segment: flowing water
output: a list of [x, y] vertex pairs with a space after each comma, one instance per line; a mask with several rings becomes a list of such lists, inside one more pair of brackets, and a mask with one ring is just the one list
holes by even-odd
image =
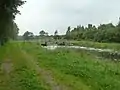
[[112, 50], [113, 49], [106, 49], [94, 48], [90, 47], [76, 46], [62, 46], [53, 45], [49, 46], [45, 46], [42, 48], [45, 48], [49, 50], [54, 50], [58, 48], [64, 48], [73, 49], [77, 49], [89, 51], [90, 51], [94, 52], [92, 53], [100, 57], [107, 58], [114, 60], [120, 60], [120, 52]]
[[45, 48], [49, 50], [54, 50], [58, 48], [74, 48], [72, 49], [76, 48], [74, 49], [80, 49], [93, 51], [101, 51], [105, 52], [103, 51], [108, 52], [113, 52], [114, 50], [109, 49], [105, 49], [93, 48], [89, 47], [77, 46], [46, 46], [42, 47]]

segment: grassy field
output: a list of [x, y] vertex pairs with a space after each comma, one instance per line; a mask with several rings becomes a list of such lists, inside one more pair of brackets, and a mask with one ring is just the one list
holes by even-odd
[[9, 43], [5, 45], [6, 46], [0, 48], [0, 68], [1, 66], [0, 75], [0, 90], [119, 90], [120, 88], [120, 64], [119, 62], [115, 62], [105, 59], [100, 59], [96, 57], [96, 56], [89, 52], [84, 51], [75, 49], [57, 49], [53, 51], [48, 50], [42, 48], [35, 43], [29, 43], [15, 42], [13, 43]]
[[0, 71], [0, 90], [49, 90], [44, 84], [44, 83], [41, 78], [39, 74], [41, 72], [37, 72], [36, 67], [35, 63], [34, 65], [31, 57], [30, 59], [28, 55], [27, 57], [27, 54], [23, 51], [22, 50], [20, 45], [19, 47], [19, 44], [14, 43], [10, 43], [6, 45], [5, 46], [0, 48], [0, 68], [1, 66]]
[[89, 41], [70, 41], [73, 45], [77, 45], [81, 46], [90, 47], [98, 48], [107, 49], [119, 50], [120, 52], [120, 44], [118, 43], [102, 43]]

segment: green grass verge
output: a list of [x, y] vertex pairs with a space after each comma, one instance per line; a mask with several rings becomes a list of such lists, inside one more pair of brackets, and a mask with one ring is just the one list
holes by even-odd
[[120, 64], [118, 61], [117, 63], [107, 60], [100, 60], [95, 57], [95, 56], [88, 52], [79, 50], [75, 50], [69, 49], [71, 50], [65, 49], [58, 49], [54, 51], [51, 51], [44, 49], [41, 48], [35, 44], [31, 44], [25, 43], [27, 44], [20, 44], [24, 47], [21, 48], [31, 55], [34, 56], [39, 63], [40, 66], [49, 70], [53, 72], [54, 77], [57, 82], [62, 83], [72, 88], [72, 90], [119, 90], [120, 88], [120, 72], [119, 67], [120, 69]]
[[[0, 90], [50, 90], [45, 86], [44, 85], [38, 74], [35, 69], [35, 67], [31, 61], [23, 52], [18, 44], [19, 43], [7, 43], [9, 44], [4, 45], [6, 46], [0, 47], [0, 68], [4, 62], [5, 63], [7, 62], [4, 60], [11, 60], [9, 61], [13, 64], [12, 68], [13, 68], [11, 72], [9, 73], [5, 73], [1, 68], [0, 71]], [[9, 66], [9, 63], [8, 64]]]
[[120, 50], [120, 44], [118, 43], [102, 43], [89, 41], [69, 41], [74, 45], [82, 46], [89, 47], [100, 48], [105, 49], [109, 49], [118, 50], [116, 51]]
[[56, 82], [57, 83], [62, 84], [70, 88], [70, 90], [119, 90], [120, 88], [120, 72], [119, 67], [120, 69], [120, 63], [102, 59], [103, 60], [96, 58], [96, 56], [89, 52], [83, 51], [85, 50], [69, 49], [57, 49], [53, 51], [50, 51], [42, 48], [35, 43], [28, 43], [17, 42], [12, 43], [9, 43], [2, 47], [0, 47], [0, 68], [4, 62], [5, 63], [8, 58], [13, 65], [12, 70], [9, 74], [2, 71], [4, 70], [0, 69], [0, 90], [50, 90], [50, 87], [44, 80], [41, 76], [39, 71], [37, 71], [36, 63], [42, 68], [47, 71], [50, 71], [52, 75]]

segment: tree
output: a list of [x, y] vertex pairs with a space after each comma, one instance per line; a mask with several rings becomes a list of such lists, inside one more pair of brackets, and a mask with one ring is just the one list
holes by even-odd
[[48, 32], [45, 32], [45, 36], [49, 36]]
[[10, 36], [11, 34], [10, 38], [14, 40], [17, 39], [18, 33], [19, 33], [19, 29], [16, 23], [14, 21], [13, 24], [10, 26], [12, 26], [10, 32], [8, 33], [11, 33]]
[[88, 29], [91, 30], [93, 26], [92, 24], [88, 24]]
[[70, 26], [69, 26], [66, 33], [66, 39], [70, 39], [70, 35], [71, 31], [70, 32], [71, 28]]
[[46, 32], [43, 30], [39, 32], [40, 36], [45, 36]]
[[33, 39], [34, 35], [32, 32], [26, 31], [23, 35], [24, 40], [28, 40]]
[[57, 30], [54, 32], [54, 36], [57, 36], [58, 35], [58, 31]]
[[118, 27], [120, 27], [120, 18], [119, 16], [119, 20], [117, 26]]
[[54, 38], [55, 40], [59, 39], [58, 31], [56, 30], [54, 33]]
[[4, 43], [8, 41], [8, 39], [13, 35], [10, 35], [14, 33], [14, 29], [13, 28], [15, 27], [11, 26], [14, 24], [15, 15], [18, 14], [20, 14], [20, 10], [19, 12], [18, 7], [24, 4], [25, 2], [26, 1], [18, 0], [1, 0], [0, 3], [0, 44], [3, 45], [4, 45]]
[[[66, 33], [65, 37], [68, 37], [69, 33], [70, 34], [70, 38], [68, 39], [78, 40], [88, 40], [100, 42], [115, 42], [120, 43], [120, 18], [119, 21], [118, 25], [115, 26], [111, 23], [105, 24], [101, 24], [97, 27], [94, 25], [90, 24], [89, 23], [87, 27], [82, 26], [80, 25], [74, 28], [73, 30], [69, 31], [70, 27], [68, 27], [68, 29]], [[67, 39], [69, 38], [66, 38]]]
[[67, 31], [70, 32], [71, 28], [70, 26], [69, 26]]

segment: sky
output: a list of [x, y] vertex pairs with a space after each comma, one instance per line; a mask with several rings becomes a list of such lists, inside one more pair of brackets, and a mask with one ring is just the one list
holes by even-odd
[[58, 30], [58, 33], [61, 34], [65, 34], [66, 30], [67, 32], [67, 27], [70, 26], [73, 28], [77, 26], [78, 25], [83, 25], [85, 26], [90, 23], [91, 24], [97, 25], [105, 23], [110, 23], [117, 24], [120, 16], [120, 0], [25, 0], [28, 2], [18, 9], [21, 11], [21, 15], [17, 15], [16, 18], [15, 22], [17, 23], [20, 30], [19, 33], [21, 35], [26, 31], [30, 31], [38, 35], [41, 30], [43, 30], [47, 32], [51, 35], [52, 34], [54, 34], [55, 30]]

